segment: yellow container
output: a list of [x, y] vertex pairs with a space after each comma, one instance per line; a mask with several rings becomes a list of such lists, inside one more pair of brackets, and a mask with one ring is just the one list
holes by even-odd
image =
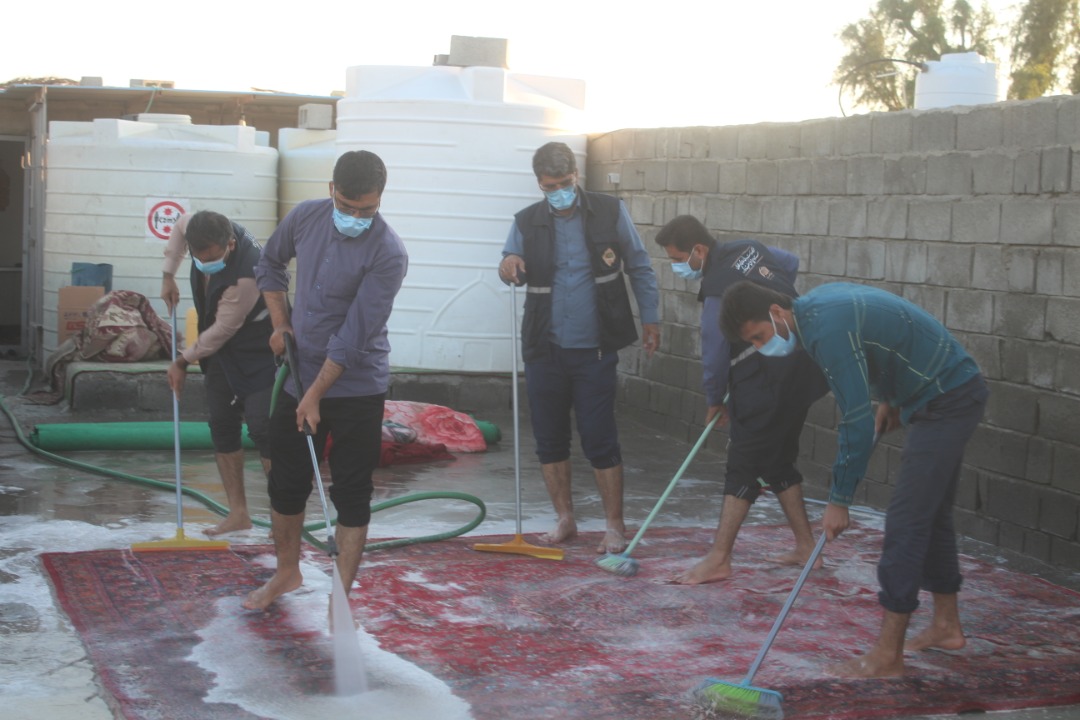
[[198, 334], [198, 317], [196, 309], [194, 307], [187, 309], [184, 343], [184, 348], [190, 348], [195, 344]]

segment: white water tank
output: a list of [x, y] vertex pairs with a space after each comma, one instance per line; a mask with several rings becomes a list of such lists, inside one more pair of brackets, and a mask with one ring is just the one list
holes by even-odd
[[278, 211], [279, 223], [291, 209], [304, 200], [329, 197], [329, 185], [338, 153], [336, 145], [337, 131], [330, 129], [281, 128], [278, 135], [279, 168], [278, 193]]
[[379, 155], [387, 165], [389, 177], [380, 212], [404, 240], [410, 255], [409, 271], [390, 318], [391, 363], [394, 367], [472, 372], [509, 371], [511, 360], [509, 291], [498, 278], [497, 267], [515, 212], [543, 198], [530, 164], [536, 148], [551, 140], [565, 141], [577, 155], [579, 170], [584, 175], [587, 137], [579, 129], [584, 102], [584, 83], [579, 80], [518, 74], [496, 67], [402, 67], [356, 66], [347, 70], [346, 97], [338, 102], [337, 152], [366, 149]]
[[993, 103], [1000, 100], [996, 64], [987, 60], [975, 52], [943, 54], [940, 61], [928, 61], [928, 70], [920, 72], [916, 75], [914, 109], [931, 109], [965, 105], [973, 105]]
[[[165, 317], [165, 307], [160, 298], [162, 257], [171, 224], [181, 211], [214, 210], [243, 225], [263, 242], [277, 224], [277, 151], [269, 146], [269, 135], [247, 126], [193, 126], [188, 116], [143, 114], [137, 120], [99, 119], [89, 122], [50, 122], [48, 141], [43, 275], [45, 346], [48, 351], [56, 347], [56, 313], [58, 288], [71, 284], [72, 262], [106, 263], [113, 265], [113, 290], [133, 290], [149, 297], [156, 312]], [[176, 275], [181, 294], [180, 313], [191, 307], [188, 259]]]

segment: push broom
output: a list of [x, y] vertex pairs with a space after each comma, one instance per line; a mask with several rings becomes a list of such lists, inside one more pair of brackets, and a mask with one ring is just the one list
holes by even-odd
[[821, 536], [774, 623], [766, 640], [762, 646], [743, 681], [737, 684], [711, 678], [706, 679], [693, 689], [692, 693], [698, 703], [715, 711], [765, 720], [779, 720], [783, 718], [782, 695], [776, 691], [754, 686], [750, 684], [769, 650], [809, 574], [821, 553], [827, 538], [823, 531]]
[[609, 553], [596, 560], [596, 564], [603, 569], [621, 576], [628, 577], [635, 575], [638, 571], [640, 565], [637, 560], [629, 556], [643, 536], [648, 527], [681, 478], [714, 427], [720, 416], [719, 412], [707, 425], [654, 507], [638, 531], [625, 550], [621, 553], [615, 554]]
[[[174, 453], [177, 524], [175, 538], [132, 544], [131, 549], [136, 552], [183, 550], [226, 550], [230, 547], [228, 541], [189, 539], [185, 537], [183, 525], [183, 499], [181, 464], [180, 460], [181, 450], [179, 406], [178, 395], [173, 391], [172, 396], [174, 435]], [[171, 356], [174, 363], [177, 355], [177, 317], [176, 308], [172, 307], [172, 331]]]
[[525, 542], [522, 533], [522, 495], [520, 465], [520, 442], [518, 388], [518, 345], [516, 285], [511, 282], [511, 314], [512, 384], [511, 388], [513, 419], [514, 465], [516, 496], [516, 533], [514, 539], [500, 544], [474, 544], [473, 549], [478, 551], [522, 554], [544, 559], [561, 560], [565, 557], [562, 549], [538, 546]]

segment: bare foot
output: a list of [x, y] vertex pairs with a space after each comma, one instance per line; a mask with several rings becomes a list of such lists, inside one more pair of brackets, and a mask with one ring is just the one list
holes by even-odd
[[946, 628], [931, 625], [916, 636], [905, 643], [904, 650], [909, 651], [919, 651], [927, 649], [952, 650], [961, 650], [967, 643], [961, 629], [952, 627]]
[[219, 523], [219, 524], [212, 528], [205, 530], [204, 534], [211, 537], [249, 529], [253, 526], [248, 514], [230, 514]]
[[706, 557], [694, 565], [691, 569], [672, 578], [671, 582], [675, 584], [690, 585], [696, 585], [726, 580], [732, 573], [730, 560], [718, 561]]
[[623, 552], [626, 548], [628, 544], [624, 536], [624, 530], [609, 527], [597, 548], [597, 553], [606, 553], [615, 554]]
[[577, 530], [576, 523], [573, 518], [564, 518], [558, 520], [554, 528], [550, 531], [540, 536], [541, 541], [548, 543], [561, 543], [574, 538], [577, 534]]
[[251, 592], [242, 604], [245, 609], [252, 610], [264, 610], [279, 597], [300, 587], [302, 583], [302, 576], [299, 570], [284, 572], [278, 571], [266, 584]]
[[[812, 551], [808, 551], [804, 554], [796, 550], [784, 554], [768, 556], [766, 560], [773, 563], [786, 566], [804, 566], [809, 559]], [[824, 563], [823, 558], [819, 556], [818, 560], [814, 564], [813, 569], [819, 569], [823, 567]]]
[[879, 678], [902, 677], [904, 673], [904, 666], [902, 657], [898, 660], [886, 659], [871, 652], [861, 657], [852, 659], [843, 663], [833, 665], [826, 669], [827, 673], [836, 677], [847, 678]]

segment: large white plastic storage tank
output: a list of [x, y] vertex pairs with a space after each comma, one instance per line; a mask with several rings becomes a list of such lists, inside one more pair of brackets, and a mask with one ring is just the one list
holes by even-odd
[[996, 64], [984, 58], [976, 52], [943, 54], [939, 61], [927, 61], [927, 71], [920, 72], [916, 75], [914, 109], [924, 110], [993, 103], [1003, 99], [1000, 91]]
[[304, 200], [329, 197], [328, 186], [338, 154], [336, 145], [337, 131], [332, 129], [282, 128], [278, 134], [279, 168], [278, 208], [279, 222], [291, 209]]
[[[179, 211], [214, 210], [245, 226], [261, 241], [277, 226], [277, 151], [269, 145], [269, 134], [247, 126], [192, 125], [189, 115], [142, 114], [136, 120], [98, 119], [91, 122], [51, 122], [49, 127], [43, 272], [45, 348], [56, 348], [56, 312], [59, 288], [70, 284], [73, 262], [104, 263], [113, 265], [112, 290], [132, 290], [149, 297], [156, 312], [167, 317], [160, 295], [163, 253], [171, 224]], [[188, 258], [176, 275], [181, 294], [180, 318], [191, 305]]]
[[453, 67], [355, 66], [347, 70], [346, 97], [338, 102], [338, 152], [367, 149], [384, 159], [389, 177], [380, 212], [402, 237], [410, 254], [410, 268], [389, 323], [393, 367], [466, 372], [509, 371], [511, 365], [509, 289], [498, 279], [497, 268], [514, 213], [543, 198], [531, 169], [531, 157], [538, 147], [551, 140], [565, 141], [578, 156], [579, 170], [584, 171], [587, 139], [578, 129], [586, 89], [580, 80], [519, 74], [495, 67]]

